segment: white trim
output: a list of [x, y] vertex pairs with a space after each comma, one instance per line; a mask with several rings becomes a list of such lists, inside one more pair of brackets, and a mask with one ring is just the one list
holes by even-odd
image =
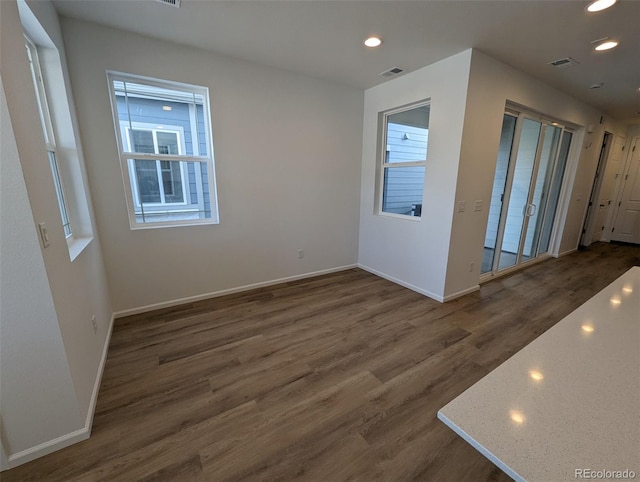
[[445, 295], [443, 301], [446, 302], [450, 301], [457, 298], [461, 297], [479, 290], [481, 285], [477, 284], [473, 286], [448, 295]]
[[[129, 74], [106, 70], [115, 135], [119, 152], [120, 166], [124, 183], [130, 229], [133, 230], [150, 224], [158, 228], [186, 225], [184, 222], [164, 221], [139, 223], [136, 214], [136, 201], [132, 187], [134, 185], [130, 171], [129, 159], [144, 158], [150, 155], [156, 160], [184, 161], [189, 162], [193, 156], [180, 155], [174, 156], [147, 154], [138, 157], [138, 153], [127, 152], [125, 149], [116, 96], [115, 82], [130, 82], [143, 87], [150, 86], [152, 92], [154, 87], [166, 90], [173, 90], [193, 94], [195, 103], [195, 96], [202, 96], [202, 101], [205, 143], [207, 147], [208, 155], [201, 158], [193, 159], [193, 162], [201, 162], [207, 166], [207, 182], [209, 189], [210, 217], [190, 220], [188, 225], [206, 225], [219, 223], [219, 217], [215, 168], [211, 112], [209, 97], [209, 89], [205, 87]], [[185, 196], [185, 202], [188, 198], [188, 190], [183, 189]], [[187, 176], [183, 175], [183, 183], [188, 183]], [[129, 121], [124, 123], [133, 126], [133, 122], [129, 117]], [[181, 142], [185, 140], [183, 131]], [[161, 204], [158, 206], [165, 206], [168, 204]], [[177, 102], [180, 100], [172, 99]]]
[[[0, 472], [4, 471], [8, 469], [8, 459], [4, 448], [5, 444], [4, 440], [2, 437], [2, 433], [0, 433]], [[0, 417], [0, 424], [1, 422], [1, 415]]]
[[49, 454], [74, 444], [88, 439], [90, 435], [90, 430], [85, 427], [57, 438], [19, 452], [8, 457], [8, 469], [14, 468], [18, 466]]
[[408, 220], [416, 222], [420, 222], [421, 220], [421, 216], [410, 216], [412, 215], [394, 213], [381, 211], [381, 212], [376, 214], [379, 216], [393, 218], [397, 219]]
[[118, 318], [181, 305], [185, 304], [232, 294], [293, 281], [300, 280], [347, 270], [359, 267], [356, 263], [342, 266], [281, 278], [251, 284], [188, 297], [181, 298], [163, 302], [146, 305], [140, 307], [117, 311], [114, 313], [114, 317]]
[[[396, 114], [427, 106], [431, 107], [431, 98], [427, 98], [416, 102], [384, 111], [378, 113], [378, 139], [379, 145], [376, 162], [376, 172], [377, 177], [375, 185], [375, 214], [380, 215], [394, 214], [403, 219], [411, 218], [416, 216], [395, 214], [383, 210], [383, 202], [385, 187], [384, 183], [385, 175], [385, 169], [389, 169], [405, 167], [425, 167], [425, 178], [428, 156], [429, 127], [427, 127], [427, 152], [425, 160], [395, 163], [390, 163], [386, 162], [388, 149], [388, 120], [390, 116]], [[422, 198], [424, 201], [424, 190], [425, 180], [423, 177], [423, 189]]]
[[561, 253], [556, 254], [552, 255], [553, 257], [558, 258], [563, 257], [567, 255], [571, 254], [578, 251], [578, 249], [577, 247], [568, 250]]
[[[184, 167], [184, 161], [176, 161], [176, 157], [183, 158], [186, 148], [184, 130], [182, 126], [167, 124], [160, 125], [156, 124], [140, 122], [136, 122], [120, 120], [121, 133], [127, 142], [127, 153], [136, 154], [127, 160], [127, 163], [131, 185], [133, 201], [135, 206], [138, 210], [141, 208], [140, 195], [138, 187], [135, 163], [138, 160], [149, 160], [156, 163], [156, 175], [158, 183], [160, 198], [160, 202], [155, 202], [143, 203], [150, 208], [158, 207], [187, 205], [188, 182]], [[179, 202], [166, 202], [166, 195], [164, 191], [164, 184], [162, 176], [162, 170], [160, 162], [164, 160], [171, 162], [179, 162], [181, 180], [183, 196], [183, 201]], [[143, 157], [139, 156], [132, 148], [131, 130], [146, 131], [151, 132], [154, 149], [154, 153]], [[158, 132], [171, 133], [176, 134], [176, 138], [178, 149], [178, 154], [164, 154], [167, 159], [158, 159], [159, 154], [158, 141], [157, 136]]]
[[487, 272], [480, 276], [479, 280], [481, 285], [489, 281], [508, 275], [513, 274], [522, 270], [527, 267], [540, 263], [549, 259], [552, 257], [558, 257], [547, 252], [548, 253], [541, 253], [538, 257], [525, 261], [525, 262], [507, 267], [495, 272]]
[[14, 454], [8, 456], [1, 470], [10, 469], [44, 456], [79, 442], [86, 440], [90, 437], [99, 391], [108, 353], [115, 318], [115, 314], [112, 314], [110, 321], [96, 378], [84, 427], [69, 433]]
[[[548, 249], [549, 253], [556, 256], [559, 252], [572, 200], [575, 180], [577, 174], [579, 163], [586, 137], [586, 128], [583, 127], [572, 132], [572, 136], [571, 143], [568, 154], [563, 179], [560, 190], [555, 219], [553, 225], [551, 238]], [[580, 235], [573, 248], [577, 250], [580, 240]], [[581, 219], [584, 220], [587, 205], [581, 215]]]
[[71, 236], [67, 238], [67, 244], [69, 253], [70, 261], [73, 262], [82, 251], [91, 243], [94, 237], [92, 236], [77, 237]]
[[445, 301], [443, 296], [428, 291], [394, 277], [362, 264], [358, 263], [357, 267], [358, 267], [368, 272], [392, 282], [435, 300], [441, 302]]
[[65, 189], [56, 146], [54, 125], [49, 104], [47, 92], [44, 83], [44, 75], [38, 52], [38, 47], [26, 34], [24, 35], [26, 48], [28, 52], [28, 57], [31, 76], [34, 86], [40, 120], [45, 142], [45, 146], [49, 162], [52, 172], [52, 179], [55, 189], [61, 217], [61, 222], [66, 238], [73, 236], [73, 230], [71, 224], [69, 212], [70, 212]]
[[107, 332], [100, 362], [91, 398], [90, 403], [85, 422], [85, 428], [91, 433], [95, 411], [102, 379], [107, 358], [115, 319], [115, 314], [112, 313]]

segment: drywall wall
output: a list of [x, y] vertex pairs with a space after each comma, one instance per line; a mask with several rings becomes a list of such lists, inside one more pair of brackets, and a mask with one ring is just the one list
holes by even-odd
[[68, 241], [73, 259], [80, 249], [93, 238], [93, 230], [91, 210], [86, 187], [86, 176], [81, 145], [77, 129], [74, 104], [70, 88], [63, 41], [57, 14], [49, 1], [32, 1], [18, 0], [18, 9], [25, 32], [38, 47], [38, 55], [47, 94], [47, 101], [55, 132], [56, 157], [65, 190], [67, 208], [74, 236]]
[[9, 117], [3, 84], [0, 78], [0, 120], [2, 155], [0, 168], [0, 408], [2, 415], [2, 446], [9, 458], [7, 464], [11, 463], [11, 457], [38, 445], [80, 429], [84, 426], [64, 348], [42, 254], [39, 246], [16, 145], [16, 141]]
[[[70, 402], [55, 390], [48, 390], [38, 385], [37, 396], [32, 397], [40, 412], [54, 418], [49, 406], [68, 405], [80, 413], [83, 434], [73, 433], [79, 427], [70, 425], [58, 426], [55, 437], [38, 429], [36, 425], [25, 423], [16, 428], [16, 436], [21, 441], [4, 447], [12, 465], [23, 462], [36, 454], [40, 455], [56, 448], [77, 436], [88, 436], [104, 358], [112, 319], [112, 312], [99, 240], [96, 236], [72, 262], [62, 227], [51, 173], [37, 111], [35, 95], [26, 58], [22, 28], [16, 1], [0, 1], [1, 65], [9, 117], [3, 118], [12, 127], [31, 212], [24, 220], [33, 226], [43, 221], [48, 229], [50, 244], [48, 248], [38, 250], [43, 261], [60, 333], [64, 347], [56, 346], [53, 338], [49, 348], [59, 357], [66, 360], [73, 384], [70, 390], [66, 386], [62, 391], [73, 396], [74, 402]], [[56, 14], [50, 2], [34, 2], [36, 16], [64, 60], [64, 51]], [[23, 323], [19, 317], [11, 316], [3, 320], [3, 326], [16, 331], [14, 348], [24, 354], [41, 349], [29, 342], [33, 329], [39, 330], [39, 324], [48, 321], [34, 318], [35, 328]], [[2, 393], [18, 394], [31, 388], [32, 379], [24, 376], [2, 379]], [[28, 313], [34, 303], [34, 292], [30, 288], [17, 292], [13, 302]], [[21, 245], [38, 241], [34, 230], [17, 239]], [[3, 406], [3, 423], [8, 426], [16, 422]], [[90, 320], [95, 314], [98, 327], [96, 334]], [[45, 370], [47, 363], [40, 363], [40, 369]], [[8, 257], [3, 250], [2, 263]]]
[[[561, 234], [555, 246], [555, 254], [562, 254], [577, 248], [604, 132], [604, 125], [600, 125], [600, 112], [492, 58], [480, 51], [474, 49], [472, 59], [456, 192], [456, 202], [465, 200], [467, 205], [481, 199], [485, 208], [481, 211], [468, 210], [454, 214], [451, 241], [449, 248], [445, 296], [450, 297], [469, 289], [478, 283], [486, 224], [505, 104], [509, 101], [577, 126], [563, 190], [566, 195], [566, 203], [560, 205], [559, 229]], [[593, 133], [587, 133], [584, 126], [593, 126]], [[473, 263], [473, 269], [469, 271], [469, 263]]]
[[[64, 17], [62, 26], [98, 225], [102, 237], [114, 309], [120, 312], [280, 279], [353, 265], [357, 262], [359, 182], [363, 91], [271, 68], [223, 57], [217, 54]], [[209, 87], [210, 92], [220, 223], [215, 225], [130, 230], [105, 74], [107, 69]], [[298, 249], [304, 250], [304, 259], [298, 259]]]
[[[448, 300], [478, 288], [483, 248], [505, 105], [509, 102], [563, 121], [576, 129], [562, 191], [555, 240], [551, 248], [552, 254], [564, 254], [577, 248], [605, 127], [610, 131], [621, 131], [621, 126], [613, 120], [601, 121], [602, 113], [500, 62], [477, 50], [470, 50], [366, 91], [363, 137], [359, 263], [365, 268], [439, 300]], [[376, 214], [375, 195], [379, 112], [430, 97], [432, 104], [422, 220], [402, 219]], [[477, 200], [482, 208], [474, 209]], [[464, 210], [457, 209], [463, 202]]]
[[[365, 91], [364, 120], [363, 124], [360, 219], [359, 264], [369, 270], [436, 299], [443, 297], [457, 177], [471, 55], [471, 49], [434, 64], [423, 68]], [[430, 98], [429, 140], [422, 212], [421, 218], [400, 218], [377, 214], [376, 199], [377, 167], [379, 163], [378, 142], [378, 113]]]

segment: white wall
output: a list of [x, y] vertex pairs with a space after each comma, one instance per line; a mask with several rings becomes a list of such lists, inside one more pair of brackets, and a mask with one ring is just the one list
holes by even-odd
[[[27, 63], [21, 24], [16, 1], [1, 1], [0, 5], [1, 39], [1, 70], [10, 118], [3, 114], [3, 127], [7, 122], [12, 128], [28, 200], [22, 198], [17, 202], [21, 220], [27, 224], [15, 239], [19, 243], [6, 246], [18, 252], [6, 252], [3, 238], [2, 279], [20, 279], [24, 266], [12, 264], [11, 258], [28, 249], [31, 263], [44, 262], [45, 274], [41, 265], [33, 268], [40, 278], [45, 275], [55, 314], [47, 303], [45, 286], [35, 289], [29, 285], [16, 285], [11, 300], [15, 309], [2, 318], [3, 341], [2, 368], [3, 425], [12, 429], [3, 444], [12, 466], [61, 446], [79, 436], [88, 436], [112, 315], [104, 268], [98, 238], [94, 238], [72, 263], [64, 235], [37, 111], [35, 95]], [[36, 14], [64, 60], [64, 52], [55, 12], [48, 2], [38, 2]], [[45, 373], [52, 362], [51, 370], [63, 370], [62, 365], [67, 364], [73, 384], [67, 387], [60, 372], [45, 383], [39, 376], [29, 377], [14, 364], [22, 364], [25, 353], [29, 355], [28, 365]], [[34, 226], [36, 222], [46, 222], [51, 244], [44, 250], [39, 247]], [[5, 352], [5, 333], [11, 333], [11, 352]], [[37, 422], [41, 416], [51, 418], [45, 431]], [[94, 334], [91, 315], [96, 315], [99, 330]], [[36, 343], [37, 338], [46, 336], [46, 349]], [[56, 329], [62, 337], [63, 348], [56, 340]], [[20, 404], [29, 409], [28, 418], [21, 409]], [[3, 141], [3, 164], [4, 168], [5, 145]], [[22, 316], [29, 316], [29, 322], [25, 323]], [[56, 437], [59, 444], [49, 445]], [[79, 413], [80, 423], [75, 420]]]
[[[478, 283], [483, 243], [488, 215], [487, 207], [490, 199], [505, 105], [509, 101], [577, 126], [595, 126], [592, 134], [585, 133], [585, 129], [578, 129], [573, 140], [579, 159], [577, 163], [569, 163], [567, 169], [568, 183], [566, 187], [568, 191], [567, 203], [560, 206], [562, 235], [555, 249], [561, 254], [577, 248], [604, 132], [604, 125], [599, 124], [601, 113], [593, 108], [574, 99], [494, 59], [474, 49], [472, 59], [456, 194], [456, 201], [466, 200], [468, 206], [476, 200], [483, 201], [485, 208], [477, 213], [468, 208], [464, 213], [454, 213], [446, 276], [445, 296], [449, 297], [469, 289]], [[470, 262], [474, 263], [474, 271], [469, 271]]]
[[80, 412], [64, 348], [44, 263], [35, 228], [7, 107], [4, 88], [0, 78], [1, 96], [1, 130], [2, 162], [0, 166], [0, 380], [1, 385], [0, 404], [2, 416], [2, 447], [10, 456], [83, 427], [84, 421]]
[[[220, 56], [214, 53], [70, 19], [63, 19], [62, 23], [75, 100], [77, 105], [97, 219], [103, 241], [110, 286], [115, 308], [120, 312], [270, 281], [353, 265], [357, 262], [359, 177], [363, 91]], [[105, 74], [107, 69], [206, 86], [210, 89], [220, 225], [134, 230], [129, 228]], [[304, 259], [297, 259], [297, 249], [304, 250]]]
[[[559, 208], [558, 235], [552, 249], [557, 254], [564, 254], [577, 248], [605, 128], [618, 132], [621, 126], [611, 119], [599, 124], [602, 113], [476, 50], [468, 50], [450, 58], [366, 91], [363, 140], [359, 263], [365, 268], [439, 300], [446, 300], [477, 289], [505, 104], [509, 102], [563, 121], [577, 128], [566, 172], [566, 179]], [[418, 222], [374, 214], [379, 112], [429, 97], [432, 101], [429, 146], [422, 221]], [[474, 210], [475, 201], [481, 201], [482, 209]], [[461, 212], [456, 208], [463, 202], [466, 208]], [[593, 126], [592, 132], [587, 134], [585, 126]]]
[[77, 130], [77, 122], [74, 103], [70, 88], [65, 52], [58, 17], [51, 3], [47, 1], [18, 0], [18, 7], [22, 23], [28, 36], [38, 47], [38, 54], [47, 95], [47, 101], [54, 129], [56, 157], [65, 191], [66, 203], [74, 236], [68, 242], [72, 259], [93, 237], [93, 229], [91, 208], [86, 187], [86, 176], [80, 140]]
[[[469, 50], [365, 91], [364, 121], [362, 139], [362, 158], [359, 263], [365, 268], [436, 299], [443, 297], [456, 184], [471, 54]], [[375, 214], [376, 169], [380, 159], [377, 150], [379, 112], [431, 98], [428, 153], [421, 220], [398, 218]]]

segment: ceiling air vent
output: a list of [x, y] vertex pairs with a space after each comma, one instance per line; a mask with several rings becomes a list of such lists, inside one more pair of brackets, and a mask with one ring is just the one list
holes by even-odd
[[548, 63], [548, 64], [560, 69], [562, 68], [566, 68], [574, 65], [578, 65], [579, 63], [574, 59], [570, 57], [566, 57], [566, 58], [559, 59]]
[[172, 6], [178, 8], [180, 7], [181, 0], [154, 0], [160, 3]]
[[379, 74], [380, 75], [384, 77], [389, 77], [400, 74], [400, 73], [404, 72], [404, 69], [397, 67], [395, 67], [390, 69]]

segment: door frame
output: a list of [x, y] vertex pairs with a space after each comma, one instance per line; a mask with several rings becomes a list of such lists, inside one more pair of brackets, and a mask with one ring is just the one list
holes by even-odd
[[604, 133], [598, 162], [592, 185], [590, 196], [579, 242], [579, 247], [586, 247], [592, 244], [593, 232], [594, 224], [598, 216], [598, 210], [593, 209], [598, 202], [599, 198], [605, 171], [609, 158], [614, 139], [614, 134], [610, 132], [606, 131]]
[[[514, 106], [510, 107], [508, 102], [504, 114], [513, 116], [517, 118], [512, 145], [511, 145], [507, 176], [502, 202], [494, 256], [491, 270], [480, 275], [478, 282], [482, 283], [518, 270], [524, 266], [534, 264], [554, 256], [559, 247], [559, 240], [557, 234], [559, 227], [566, 217], [568, 189], [566, 185], [574, 180], [577, 160], [580, 150], [577, 146], [582, 143], [582, 136], [578, 136], [578, 126], [563, 122], [545, 115]], [[536, 257], [521, 263], [522, 250], [526, 239], [526, 230], [528, 225], [529, 217], [525, 216], [515, 265], [498, 270], [499, 260], [502, 249], [507, 213], [515, 171], [511, 166], [514, 161], [511, 156], [518, 151], [523, 122], [525, 117], [541, 123], [541, 133], [539, 137], [534, 166], [535, 171], [532, 175], [528, 199], [529, 205], [534, 194], [535, 181], [539, 168], [539, 161], [542, 154], [542, 145], [544, 141], [543, 128], [546, 135], [546, 126], [561, 127], [560, 142], [554, 157], [552, 179], [556, 172], [558, 158], [560, 151], [560, 145], [565, 132], [569, 132], [572, 136], [559, 193], [547, 251], [543, 253], [537, 253]], [[540, 238], [536, 243], [536, 253], [540, 248]], [[545, 199], [544, 216], [547, 212], [548, 203]]]
[[[618, 191], [616, 194], [611, 227], [611, 233], [609, 233], [609, 239], [613, 241], [619, 241], [626, 242], [626, 240], [615, 239], [614, 231], [618, 222], [620, 215], [620, 210], [622, 209], [629, 178], [629, 174], [631, 170], [636, 149], [640, 146], [640, 136], [632, 136], [628, 145], [629, 149], [628, 149], [621, 176], [621, 181], [618, 186]], [[640, 163], [640, 158], [637, 162]]]

